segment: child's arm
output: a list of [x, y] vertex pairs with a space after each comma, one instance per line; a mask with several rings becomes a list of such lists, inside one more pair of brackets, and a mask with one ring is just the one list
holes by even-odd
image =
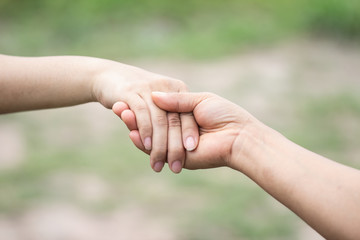
[[[135, 113], [142, 142], [147, 150], [151, 151], [151, 165], [155, 171], [160, 171], [168, 155], [176, 155], [183, 162], [185, 156], [182, 143], [179, 147], [179, 142], [169, 138], [168, 143], [168, 120], [167, 113], [153, 104], [151, 97], [151, 91], [160, 91], [175, 92], [186, 91], [186, 87], [183, 82], [153, 73], [131, 66], [108, 60], [88, 57], [70, 56], [44, 57], [17, 57], [0, 55], [0, 113], [7, 113], [19, 111], [69, 106], [96, 101], [111, 109], [115, 102], [120, 101], [126, 102], [131, 110]], [[196, 147], [198, 139], [198, 128], [192, 116], [182, 115], [181, 122], [183, 138], [194, 137]], [[180, 122], [180, 118], [178, 114], [174, 119]]]
[[0, 113], [7, 113], [28, 110], [69, 106], [94, 101], [96, 101], [92, 93], [93, 83], [93, 78], [99, 71], [101, 60], [97, 59], [82, 57], [45, 57], [31, 58], [0, 55]]

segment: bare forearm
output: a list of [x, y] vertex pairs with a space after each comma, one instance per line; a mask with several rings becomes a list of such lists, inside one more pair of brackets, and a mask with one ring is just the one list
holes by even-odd
[[35, 109], [59, 107], [74, 105], [92, 101], [95, 100], [92, 94], [93, 77], [99, 69], [99, 68], [105, 60], [87, 57], [64, 56], [52, 57], [16, 57], [0, 55], [0, 113], [4, 113]]
[[267, 127], [260, 124], [258, 128], [250, 128], [242, 133], [242, 142], [238, 142], [238, 148], [242, 149], [233, 161], [236, 169], [243, 172], [252, 179], [270, 194], [298, 215], [311, 226], [321, 234], [328, 239], [359, 239], [360, 235], [360, 218], [358, 213], [360, 212], [360, 171], [344, 166], [309, 151], [293, 143], [275, 131]]
[[200, 128], [200, 138], [199, 145], [195, 151], [187, 153], [186, 168], [193, 169], [216, 167], [226, 165], [245, 174], [270, 194], [298, 215], [317, 231], [329, 239], [360, 239], [360, 171], [344, 166], [313, 153], [293, 143], [274, 130], [271, 129], [258, 121], [245, 110], [230, 102], [213, 94], [207, 93], [153, 93], [153, 100], [158, 106], [167, 111], [188, 112], [192, 111]]

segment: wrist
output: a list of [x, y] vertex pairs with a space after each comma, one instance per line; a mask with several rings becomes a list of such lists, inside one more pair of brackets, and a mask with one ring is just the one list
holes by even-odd
[[232, 148], [230, 160], [231, 164], [230, 167], [247, 175], [256, 167], [255, 163], [260, 159], [264, 159], [267, 150], [271, 147], [270, 143], [276, 141], [276, 138], [282, 136], [277, 132], [259, 121], [255, 120], [245, 126], [239, 130], [238, 134], [233, 143]]
[[110, 95], [113, 91], [114, 84], [110, 83], [113, 81], [119, 83], [121, 79], [118, 74], [114, 69], [118, 70], [120, 65], [121, 68], [124, 66], [120, 63], [109, 60], [103, 59], [97, 59], [92, 66], [90, 81], [91, 87], [91, 91], [92, 101], [100, 103], [107, 108], [111, 108], [114, 102], [108, 100], [113, 98]]

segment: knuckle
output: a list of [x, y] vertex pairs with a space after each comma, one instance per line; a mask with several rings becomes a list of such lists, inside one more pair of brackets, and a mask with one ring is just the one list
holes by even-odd
[[174, 80], [176, 81], [180, 92], [186, 92], [188, 91], [188, 87], [183, 81], [179, 80]]
[[142, 112], [147, 111], [147, 106], [143, 103], [137, 102], [139, 103], [134, 104], [133, 107], [134, 111], [137, 112]]
[[176, 79], [170, 79], [171, 86], [174, 91], [179, 92], [186, 91], [187, 87], [185, 83], [183, 81]]
[[170, 83], [169, 79], [166, 78], [161, 76], [157, 76], [157, 77], [153, 79], [152, 83], [155, 87], [159, 86], [163, 87], [168, 88]]
[[168, 116], [168, 121], [169, 127], [180, 127], [181, 125], [181, 121], [179, 115], [180, 114], [174, 113], [169, 113]]
[[157, 76], [157, 77], [154, 82], [154, 84], [158, 86], [159, 84], [161, 85], [163, 89], [168, 89], [166, 90], [171, 91], [178, 92], [187, 91], [188, 87], [187, 86], [183, 81], [176, 79], [164, 76]]
[[155, 118], [156, 122], [154, 124], [158, 125], [159, 126], [167, 126], [168, 124], [167, 118], [165, 114], [158, 114], [160, 115], [156, 115]]

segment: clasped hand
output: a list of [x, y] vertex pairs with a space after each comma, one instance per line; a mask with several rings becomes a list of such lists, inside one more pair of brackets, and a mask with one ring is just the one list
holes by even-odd
[[160, 172], [167, 161], [171, 170], [175, 173], [179, 173], [184, 165], [185, 161], [185, 151], [191, 151], [195, 149], [199, 138], [198, 127], [191, 112], [187, 113], [168, 113], [153, 103], [151, 91], [177, 92], [183, 92], [187, 90], [186, 85], [181, 81], [146, 71], [132, 66], [116, 64], [116, 67], [110, 67], [109, 70], [102, 71], [97, 77], [94, 83], [94, 94], [99, 102], [108, 108], [112, 108], [114, 112], [125, 122], [130, 131], [130, 136], [145, 153], [150, 154], [150, 163], [154, 171]]
[[[154, 92], [152, 95], [152, 100], [158, 107], [167, 112], [169, 122], [168, 137], [170, 142], [177, 142], [176, 137], [181, 139], [180, 132], [181, 125], [177, 121], [170, 120], [175, 118], [176, 114], [192, 113], [198, 125], [200, 137], [198, 147], [193, 151], [187, 151], [182, 167], [189, 169], [199, 169], [226, 166], [234, 168], [234, 159], [240, 154], [238, 148], [232, 147], [245, 139], [240, 137], [246, 128], [258, 122], [255, 118], [243, 109], [231, 102], [214, 94], [208, 93], [174, 93]], [[124, 103], [120, 102], [114, 106], [122, 106], [122, 108], [116, 109], [116, 113], [122, 116], [122, 119], [128, 127], [130, 131], [130, 137], [136, 147], [148, 154], [151, 153], [144, 145], [135, 120], [137, 117], [136, 113], [131, 111]], [[177, 157], [170, 154], [169, 165], [174, 164], [173, 160]]]

